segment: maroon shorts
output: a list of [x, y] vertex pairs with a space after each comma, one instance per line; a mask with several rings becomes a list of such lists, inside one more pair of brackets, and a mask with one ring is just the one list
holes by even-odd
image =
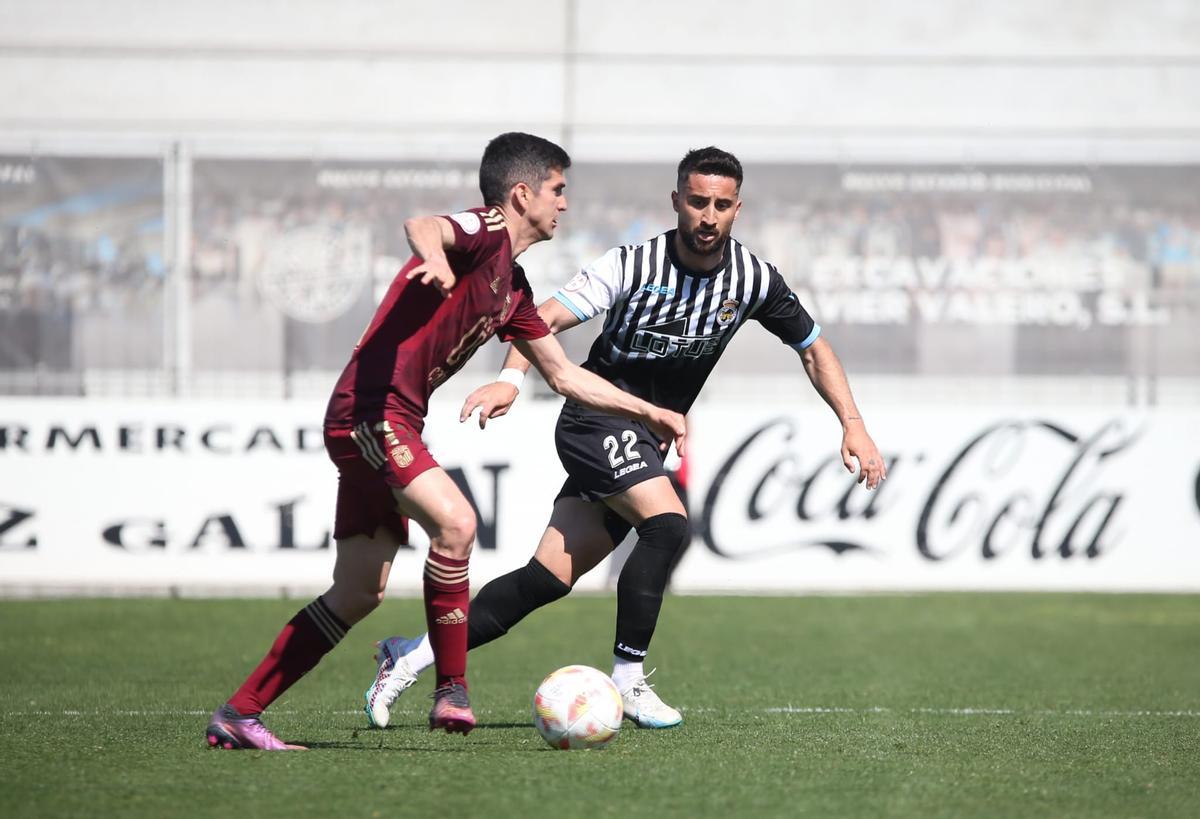
[[361, 533], [372, 537], [380, 526], [387, 527], [404, 544], [408, 544], [408, 520], [397, 507], [391, 488], [404, 489], [419, 475], [438, 465], [425, 447], [418, 434], [402, 421], [394, 418], [376, 422], [363, 422], [351, 429], [324, 429], [325, 450], [339, 471], [339, 480], [333, 537], [340, 540]]

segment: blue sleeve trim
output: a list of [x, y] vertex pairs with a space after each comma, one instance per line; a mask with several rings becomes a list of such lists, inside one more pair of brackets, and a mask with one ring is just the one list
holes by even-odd
[[807, 348], [815, 342], [821, 333], [821, 329], [820, 325], [814, 323], [813, 329], [810, 333], [807, 338], [800, 342], [790, 345], [798, 352]]
[[581, 322], [586, 322], [590, 318], [580, 311], [560, 290], [554, 293], [554, 298], [573, 313]]

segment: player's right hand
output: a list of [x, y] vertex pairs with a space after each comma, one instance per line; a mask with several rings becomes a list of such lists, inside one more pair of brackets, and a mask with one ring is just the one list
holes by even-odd
[[407, 280], [411, 281], [420, 276], [420, 283], [426, 285], [433, 284], [444, 298], [449, 298], [451, 291], [456, 283], [456, 276], [445, 261], [435, 261], [427, 260], [413, 268], [406, 276]]
[[671, 441], [675, 444], [676, 453], [682, 457], [685, 453], [687, 430], [686, 420], [684, 416], [676, 412], [656, 407], [654, 415], [649, 419], [648, 424], [663, 441], [660, 447], [664, 452], [668, 451]]
[[515, 401], [519, 391], [514, 385], [506, 382], [495, 382], [476, 389], [467, 398], [460, 413], [460, 423], [466, 421], [478, 407], [479, 411], [479, 429], [484, 429], [488, 419], [505, 415]]

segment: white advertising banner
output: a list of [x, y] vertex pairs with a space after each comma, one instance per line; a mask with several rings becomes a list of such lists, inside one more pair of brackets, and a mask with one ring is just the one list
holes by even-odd
[[[1200, 412], [1180, 409], [1140, 413], [1061, 407], [1043, 410], [924, 407], [874, 408], [871, 431], [889, 463], [890, 479], [875, 493], [856, 485], [836, 454], [841, 435], [829, 411], [812, 400], [799, 410], [734, 402], [701, 404], [692, 413], [689, 500], [695, 536], [673, 579], [676, 591], [825, 591], [945, 589], [1200, 590]], [[206, 402], [7, 399], [0, 404], [0, 592], [179, 590], [207, 594], [323, 589], [335, 559], [330, 538], [337, 477], [321, 446], [322, 402]], [[480, 432], [473, 424], [457, 424], [457, 405], [435, 403], [425, 435], [431, 450], [477, 507], [480, 533], [471, 566], [474, 586], [520, 565], [532, 554], [564, 476], [553, 449], [554, 403], [528, 402]], [[414, 547], [399, 553], [388, 588], [401, 593], [418, 590], [426, 540], [414, 526]], [[579, 587], [601, 589], [608, 578], [603, 565]]]
[[[337, 487], [336, 471], [324, 452], [321, 428], [325, 402], [101, 401], [31, 399], [0, 402], [0, 586], [20, 588], [180, 588], [219, 594], [223, 591], [318, 588], [328, 584], [334, 560], [331, 536]], [[471, 577], [477, 583], [508, 570], [533, 552], [562, 479], [551, 441], [556, 408], [534, 404], [513, 413], [514, 423], [481, 431], [472, 423], [457, 423], [458, 407], [442, 404], [432, 412], [424, 437], [432, 452], [478, 508], [480, 524]], [[414, 523], [412, 549], [401, 550], [393, 566], [389, 588], [402, 591], [419, 589], [427, 540]]]
[[733, 405], [695, 412], [696, 476], [692, 510], [698, 539], [677, 572], [678, 586], [782, 590], [925, 590], [929, 589], [1200, 590], [1200, 415], [1194, 411], [1160, 411], [1142, 414], [1063, 408], [1036, 410], [918, 407], [870, 412], [871, 432], [888, 463], [889, 477], [876, 492], [866, 492], [841, 465], [839, 429], [828, 411], [778, 412]]

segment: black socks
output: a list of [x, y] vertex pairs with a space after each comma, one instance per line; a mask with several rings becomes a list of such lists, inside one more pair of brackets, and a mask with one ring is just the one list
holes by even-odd
[[640, 663], [646, 655], [654, 632], [674, 557], [689, 538], [689, 525], [686, 517], [676, 513], [666, 513], [647, 518], [637, 529], [639, 538], [620, 575], [617, 587], [617, 607], [615, 656]]

